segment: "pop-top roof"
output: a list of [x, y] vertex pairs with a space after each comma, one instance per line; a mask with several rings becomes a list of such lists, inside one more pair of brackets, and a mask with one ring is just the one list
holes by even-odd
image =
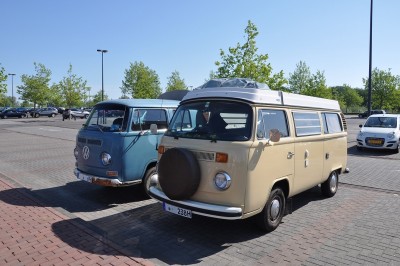
[[[220, 86], [214, 87], [208, 87], [203, 85], [192, 91], [190, 90], [182, 100], [183, 101], [191, 100], [199, 98], [229, 98], [242, 100], [255, 103], [274, 105], [296, 106], [303, 107], [326, 109], [335, 110], [340, 110], [339, 101], [327, 99], [303, 95], [271, 90], [264, 87], [259, 88], [257, 87], [242, 87], [244, 86], [233, 87]], [[224, 84], [234, 84], [234, 82]], [[228, 80], [228, 79], [221, 83], [222, 84]], [[250, 84], [248, 81], [246, 84]]]

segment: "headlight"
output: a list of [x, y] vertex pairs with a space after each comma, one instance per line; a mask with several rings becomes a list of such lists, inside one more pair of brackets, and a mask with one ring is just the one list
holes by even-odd
[[387, 134], [387, 138], [390, 139], [394, 138], [395, 135], [394, 132], [390, 132], [392, 133]]
[[104, 166], [109, 165], [111, 162], [111, 155], [107, 153], [103, 152], [102, 154], [101, 152], [101, 160]]
[[74, 155], [77, 160], [79, 153], [79, 151], [77, 147], [76, 146], [74, 150]]
[[228, 174], [223, 172], [218, 172], [214, 178], [214, 182], [217, 188], [221, 190], [225, 190], [229, 188], [231, 184], [231, 178]]

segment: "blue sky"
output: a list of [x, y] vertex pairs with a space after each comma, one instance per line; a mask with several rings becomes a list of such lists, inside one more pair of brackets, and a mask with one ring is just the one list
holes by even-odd
[[[200, 86], [209, 76], [210, 71], [216, 70], [214, 62], [220, 59], [219, 51], [244, 42], [244, 30], [249, 19], [257, 26], [259, 34], [256, 40], [259, 53], [267, 54], [274, 73], [282, 70], [287, 78], [295, 69], [300, 60], [305, 61], [313, 74], [318, 70], [324, 71], [328, 86], [348, 84], [353, 87], [363, 87], [362, 79], [368, 77], [370, 0], [248, 0], [244, 1], [230, 0], [200, 0], [163, 0], [117, 0], [113, 1], [95, 0], [1, 0], [0, 19], [1, 30], [0, 51], [0, 63], [7, 73], [16, 73], [14, 80], [14, 95], [18, 97], [15, 87], [21, 84], [21, 74], [34, 75], [34, 62], [43, 64], [52, 71], [52, 83], [58, 83], [66, 74], [71, 63], [74, 73], [86, 80], [92, 95], [101, 90], [101, 55], [96, 49], [110, 50], [104, 56], [104, 91], [110, 98], [121, 97], [120, 89], [125, 70], [136, 61], [140, 61], [158, 73], [163, 91], [171, 74], [175, 69], [190, 87]], [[382, 70], [391, 69], [393, 75], [400, 75], [400, 33], [399, 0], [375, 0], [373, 18], [373, 54], [372, 65]], [[7, 95], [11, 95], [11, 77], [7, 82], [9, 88]]]

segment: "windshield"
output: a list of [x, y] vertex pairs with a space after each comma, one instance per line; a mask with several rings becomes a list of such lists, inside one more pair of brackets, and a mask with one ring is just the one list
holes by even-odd
[[397, 118], [395, 117], [369, 117], [364, 126], [365, 127], [373, 127], [392, 128], [397, 128]]
[[205, 139], [213, 141], [221, 140], [224, 141], [244, 141], [249, 140], [251, 135], [252, 113], [252, 108], [247, 104], [234, 102], [218, 101], [199, 101], [181, 105], [177, 110], [165, 135], [177, 138]]
[[102, 104], [102, 105], [95, 106], [90, 115], [85, 125], [89, 129], [97, 129], [104, 132], [117, 132], [126, 131], [126, 126], [129, 112], [127, 107], [123, 105], [117, 105], [113, 104], [113, 105]]

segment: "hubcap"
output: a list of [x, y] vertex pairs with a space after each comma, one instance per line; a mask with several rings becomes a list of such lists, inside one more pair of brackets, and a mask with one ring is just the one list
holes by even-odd
[[274, 199], [271, 203], [270, 210], [270, 212], [272, 220], [278, 219], [276, 218], [278, 217], [280, 210], [280, 201], [278, 199]]
[[335, 192], [337, 187], [337, 178], [336, 174], [332, 174], [330, 182], [330, 188], [332, 192]]

